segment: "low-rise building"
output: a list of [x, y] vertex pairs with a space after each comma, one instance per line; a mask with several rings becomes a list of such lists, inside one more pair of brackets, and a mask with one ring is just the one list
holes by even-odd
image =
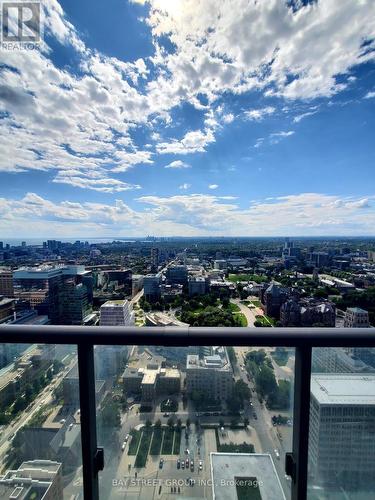
[[367, 311], [358, 307], [351, 307], [346, 309], [344, 320], [344, 328], [366, 328], [370, 327], [369, 320], [369, 315]]
[[157, 365], [147, 365], [147, 368], [136, 368], [128, 367], [123, 374], [123, 378], [124, 394], [141, 394], [143, 402], [149, 402], [154, 400], [159, 395], [166, 395], [178, 393], [181, 387], [181, 376], [179, 371], [174, 368], [163, 368]]
[[262, 454], [254, 453], [250, 454], [238, 453], [210, 453], [211, 467], [211, 475], [213, 496], [213, 500], [232, 500], [258, 498], [270, 500], [285, 500], [285, 496], [276, 470], [270, 454]]
[[61, 463], [48, 460], [32, 460], [22, 463], [17, 470], [9, 470], [2, 476], [0, 476], [0, 499], [6, 499], [29, 500], [31, 499], [50, 500], [63, 500], [63, 486], [61, 474]]
[[135, 322], [135, 314], [132, 309], [130, 302], [126, 300], [111, 300], [106, 302], [101, 306], [100, 311], [100, 326], [134, 326]]

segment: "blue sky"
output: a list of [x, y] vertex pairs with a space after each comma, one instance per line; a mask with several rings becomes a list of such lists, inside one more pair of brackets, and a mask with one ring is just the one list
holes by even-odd
[[44, 40], [38, 51], [0, 51], [0, 237], [95, 237], [159, 235], [231, 235], [256, 236], [279, 235], [375, 235], [375, 63], [375, 3], [371, 0], [359, 2], [341, 0], [250, 2], [246, 0], [156, 0], [64, 1], [50, 0], [43, 2]]

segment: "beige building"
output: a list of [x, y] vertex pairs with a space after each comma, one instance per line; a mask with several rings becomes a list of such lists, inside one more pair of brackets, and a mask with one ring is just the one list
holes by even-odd
[[178, 393], [181, 387], [181, 376], [179, 371], [174, 368], [162, 368], [156, 365], [147, 365], [147, 368], [127, 368], [123, 375], [123, 385], [125, 394], [140, 393], [144, 402], [149, 402], [153, 400], [159, 395], [166, 395]]
[[234, 383], [232, 369], [227, 352], [225, 347], [220, 346], [210, 348], [211, 354], [202, 356], [193, 354], [187, 356], [186, 373], [186, 388], [188, 395], [195, 391], [201, 391], [206, 393], [212, 398], [216, 400], [226, 400], [232, 395]]
[[367, 328], [370, 326], [369, 322], [369, 318], [368, 311], [357, 307], [347, 308], [345, 314], [344, 323], [344, 327], [349, 328]]

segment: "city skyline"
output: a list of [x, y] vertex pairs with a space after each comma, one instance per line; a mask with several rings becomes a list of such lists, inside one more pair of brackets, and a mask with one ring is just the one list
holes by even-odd
[[0, 51], [0, 233], [3, 240], [18, 238], [92, 238], [141, 237], [149, 234], [161, 236], [375, 236], [375, 193], [371, 184], [375, 156], [373, 145], [375, 90], [374, 55], [374, 2], [326, 1], [217, 2], [137, 0], [103, 4], [52, 0], [43, 5], [44, 40], [39, 51]]

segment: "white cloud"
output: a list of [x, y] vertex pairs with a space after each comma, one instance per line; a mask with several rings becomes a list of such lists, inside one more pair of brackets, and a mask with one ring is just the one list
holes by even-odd
[[161, 154], [188, 154], [198, 152], [204, 152], [207, 145], [215, 141], [215, 138], [212, 130], [208, 129], [204, 131], [199, 130], [188, 132], [180, 141], [176, 140], [172, 140], [171, 142], [164, 142], [157, 144], [157, 151]]
[[309, 116], [311, 116], [317, 113], [317, 111], [311, 111], [300, 114], [294, 117], [293, 120], [294, 123], [298, 123], [303, 119]]
[[267, 107], [256, 109], [249, 110], [244, 112], [246, 119], [251, 120], [259, 121], [263, 119], [267, 116], [272, 114], [276, 111], [274, 107], [268, 106]]
[[226, 114], [225, 113], [222, 117], [223, 122], [228, 124], [234, 121], [235, 117], [234, 114], [230, 113]]
[[179, 186], [180, 191], [181, 190], [188, 190], [191, 186], [191, 184], [187, 183], [185, 183]]
[[181, 160], [175, 160], [164, 167], [164, 168], [171, 169], [182, 169], [191, 168], [191, 165], [187, 164], [189, 163], [184, 162]]
[[216, 190], [219, 186], [220, 185], [214, 184], [210, 184], [209, 183], [208, 188], [212, 190]]
[[366, 99], [374, 98], [375, 96], [375, 91], [369, 91], [365, 96]]
[[336, 196], [316, 193], [302, 193], [251, 202], [248, 208], [240, 208], [232, 196], [217, 197], [211, 194], [183, 194], [169, 197], [145, 196], [138, 198], [138, 204], [149, 208], [144, 211], [136, 211], [119, 198], [111, 204], [84, 202], [78, 203], [67, 200], [57, 204], [34, 193], [27, 193], [22, 199], [0, 198], [0, 231], [3, 237], [14, 237], [14, 227], [25, 237], [40, 237], [53, 236], [66, 237], [82, 236], [82, 225], [84, 225], [85, 236], [103, 235], [116, 237], [120, 234], [126, 236], [143, 236], [151, 233], [163, 235], [242, 235], [246, 236], [299, 235], [375, 235], [375, 196], [345, 198]]

